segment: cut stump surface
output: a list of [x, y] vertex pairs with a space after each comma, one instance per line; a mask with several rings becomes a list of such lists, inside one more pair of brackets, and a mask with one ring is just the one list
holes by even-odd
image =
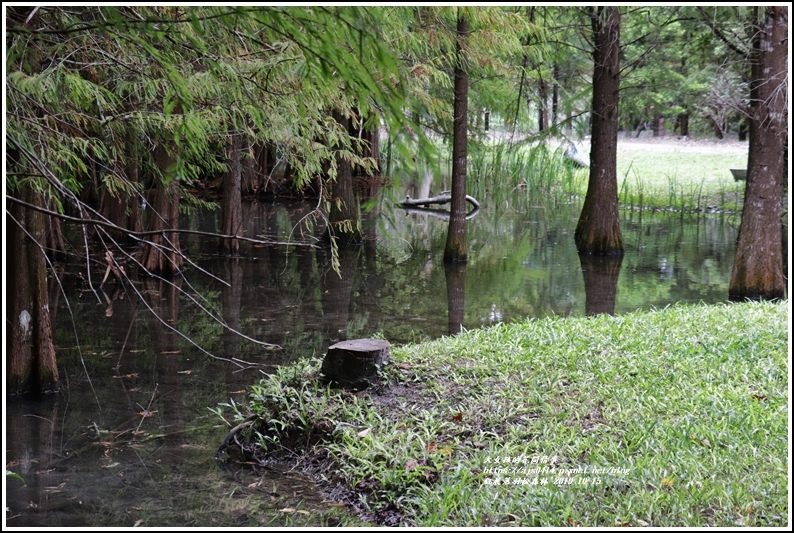
[[390, 360], [390, 343], [384, 340], [374, 339], [355, 339], [340, 342], [330, 346], [323, 361], [322, 372], [328, 380], [342, 386], [360, 388], [368, 386], [377, 380], [379, 370]]

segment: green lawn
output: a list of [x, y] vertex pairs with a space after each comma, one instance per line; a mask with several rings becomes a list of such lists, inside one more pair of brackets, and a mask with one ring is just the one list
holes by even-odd
[[621, 204], [682, 208], [686, 210], [716, 208], [720, 210], [739, 211], [743, 203], [745, 182], [736, 182], [731, 174], [730, 168], [747, 168], [748, 149], [746, 144], [713, 142], [687, 143], [671, 140], [656, 144], [633, 143], [629, 141], [618, 143], [617, 172]]
[[249, 404], [232, 408], [239, 418], [255, 413], [251, 426], [241, 433], [258, 456], [298, 457], [298, 464], [337, 489], [333, 494], [361, 516], [383, 524], [419, 526], [587, 526], [646, 525], [662, 527], [733, 526], [788, 526], [788, 303], [749, 303], [711, 306], [676, 306], [653, 312], [573, 318], [553, 317], [480, 329], [426, 343], [392, 347], [392, 362], [384, 370], [382, 384], [356, 394], [333, 390], [318, 384], [319, 360], [304, 360], [284, 368], [252, 389]]

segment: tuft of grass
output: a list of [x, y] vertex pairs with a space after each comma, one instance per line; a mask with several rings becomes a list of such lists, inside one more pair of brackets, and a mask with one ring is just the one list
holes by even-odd
[[[788, 526], [788, 392], [787, 341], [788, 308], [786, 303], [746, 303], [709, 306], [679, 306], [627, 315], [532, 319], [475, 330], [417, 345], [395, 347], [381, 385], [355, 394], [316, 385], [320, 360], [306, 360], [282, 370], [253, 390], [245, 411], [264, 414], [259, 429], [293, 427], [292, 434], [323, 434], [298, 451], [302, 463], [320, 479], [344, 486], [348, 502], [370, 519], [386, 524], [420, 526], [589, 526], [646, 525], [658, 527], [747, 526]], [[262, 455], [287, 442], [259, 438]]]
[[475, 144], [470, 149], [470, 188], [473, 194], [482, 198], [488, 197], [498, 205], [509, 205], [520, 210], [525, 210], [531, 206], [542, 206], [549, 207], [569, 202], [572, 197], [583, 197], [586, 187], [587, 173], [585, 169], [578, 169], [565, 161], [562, 148], [552, 148], [552, 141], [547, 139], [536, 141], [530, 140], [512, 143], [506, 141]]

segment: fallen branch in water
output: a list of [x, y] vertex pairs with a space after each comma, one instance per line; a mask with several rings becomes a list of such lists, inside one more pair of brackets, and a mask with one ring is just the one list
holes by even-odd
[[[449, 220], [450, 216], [450, 212], [442, 209], [435, 209], [420, 207], [402, 207], [407, 214], [429, 215], [444, 220]], [[478, 214], [479, 210], [480, 209], [476, 208], [469, 213], [464, 217], [468, 220], [474, 217]]]
[[[452, 199], [451, 193], [444, 192], [439, 195], [434, 197], [418, 199], [413, 199], [408, 197], [403, 201], [399, 204], [404, 207], [415, 207], [420, 206], [451, 203]], [[469, 195], [466, 195], [466, 201], [472, 204], [476, 210], [480, 208], [479, 202], [476, 199]]]
[[[428, 214], [444, 220], [449, 219], [450, 215], [448, 211], [437, 209], [427, 209], [422, 206], [437, 205], [451, 203], [452, 199], [451, 193], [444, 192], [439, 195], [434, 197], [415, 199], [407, 197], [399, 204], [404, 208], [407, 213], [418, 214]], [[478, 212], [480, 208], [479, 202], [470, 195], [466, 195], [465, 200], [474, 207], [466, 216], [467, 220], [473, 218]]]

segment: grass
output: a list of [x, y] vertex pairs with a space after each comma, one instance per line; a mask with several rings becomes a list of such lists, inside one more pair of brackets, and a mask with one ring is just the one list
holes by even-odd
[[[700, 141], [684, 142], [671, 139], [660, 143], [640, 143], [619, 139], [617, 150], [617, 175], [621, 207], [674, 210], [684, 212], [740, 212], [743, 205], [745, 182], [735, 182], [729, 168], [746, 168], [748, 153], [747, 145], [736, 143]], [[565, 162], [562, 155], [565, 142], [561, 139], [548, 138], [544, 140], [526, 140], [517, 142], [473, 141], [469, 143], [467, 191], [480, 200], [487, 199], [498, 204], [521, 210], [538, 205], [549, 207], [569, 202], [574, 198], [584, 199], [588, 183], [588, 170], [573, 167]], [[449, 146], [438, 144], [439, 153], [436, 161], [430, 164], [437, 175], [448, 176], [450, 169]], [[590, 151], [586, 145], [581, 150]]]
[[746, 168], [748, 153], [746, 145], [711, 143], [688, 145], [671, 141], [665, 144], [651, 145], [623, 142], [618, 142], [617, 171], [620, 192], [619, 199], [622, 205], [673, 209], [685, 211], [702, 211], [712, 209], [723, 211], [740, 211], [743, 205], [745, 182], [736, 182], [730, 173], [729, 168]]
[[[730, 211], [737, 212], [742, 209], [745, 183], [734, 181], [729, 169], [747, 167], [747, 147], [739, 144], [704, 144], [682, 145], [671, 140], [667, 143], [652, 145], [623, 142], [618, 142], [617, 169], [620, 203], [624, 207], [674, 210], [684, 212]], [[574, 168], [564, 163], [560, 140], [547, 142], [495, 143], [474, 144], [470, 151], [469, 186], [471, 193], [483, 197], [487, 194], [496, 202], [512, 202], [519, 207], [529, 205], [567, 202], [573, 197], [584, 198], [587, 190], [588, 170]]]
[[788, 304], [745, 303], [710, 306], [675, 306], [652, 312], [572, 318], [553, 317], [499, 325], [417, 345], [393, 347], [391, 363], [383, 370], [383, 383], [359, 393], [334, 390], [317, 382], [320, 360], [309, 359], [284, 367], [252, 389], [248, 405], [233, 408], [239, 418], [254, 412], [241, 436], [256, 460], [290, 457], [334, 489], [333, 494], [363, 518], [382, 524], [418, 526], [591, 526], [646, 525], [661, 527], [744, 526], [788, 526]]
[[468, 188], [478, 198], [487, 198], [500, 205], [512, 203], [520, 209], [535, 205], [554, 205], [570, 201], [571, 196], [583, 195], [586, 185], [587, 174], [565, 162], [562, 156], [562, 149], [549, 142], [523, 142], [514, 144], [504, 143], [485, 143], [472, 146], [469, 159], [469, 172], [470, 178]]

